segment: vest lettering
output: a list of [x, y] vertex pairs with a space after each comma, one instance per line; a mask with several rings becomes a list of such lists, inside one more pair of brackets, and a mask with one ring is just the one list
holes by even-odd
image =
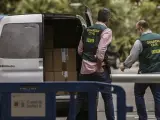
[[160, 53], [160, 49], [156, 49], [158, 50], [152, 50], [152, 54], [159, 54]]
[[94, 39], [88, 38], [87, 37], [87, 42], [90, 43], [94, 43], [96, 41]]

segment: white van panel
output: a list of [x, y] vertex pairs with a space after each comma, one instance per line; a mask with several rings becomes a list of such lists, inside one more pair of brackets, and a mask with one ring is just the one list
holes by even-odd
[[[0, 61], [0, 82], [43, 82], [43, 64], [42, 59], [39, 58], [35, 59], [5, 59], [1, 58]], [[3, 64], [3, 68], [2, 66]]]
[[1, 37], [1, 33], [4, 25], [10, 23], [42, 23], [42, 14], [30, 14], [26, 15], [20, 15], [6, 16], [3, 17], [0, 22], [0, 35]]
[[[34, 24], [35, 23], [42, 23], [42, 14], [31, 14], [29, 15], [23, 15], [5, 16], [3, 17], [0, 22], [0, 35], [1, 39], [0, 44], [3, 45], [1, 42], [7, 42], [5, 45], [6, 45], [6, 48], [2, 49], [1, 53], [0, 64], [0, 82], [43, 82], [43, 59], [41, 58], [36, 57], [34, 58], [27, 58], [27, 55], [22, 57], [20, 53], [18, 54], [18, 50], [16, 54], [15, 53], [15, 50], [10, 50], [11, 53], [14, 53], [12, 54], [7, 54], [7, 52], [9, 49], [18, 49], [22, 54], [22, 50], [23, 51], [29, 54], [30, 54], [29, 51], [31, 49], [33, 51], [31, 48], [37, 46], [38, 48], [36, 41], [40, 39], [39, 37], [40, 33], [40, 28], [35, 25]], [[7, 32], [7, 30], [9, 30], [8, 34], [3, 34], [3, 37], [2, 34], [4, 26], [4, 25], [11, 24], [13, 23], [17, 23], [17, 27], [18, 25], [18, 23], [24, 23], [28, 24], [29, 23], [33, 23], [33, 24], [34, 25], [28, 25], [20, 27], [14, 28], [12, 27], [9, 29], [5, 29], [5, 32]], [[17, 39], [22, 40], [29, 40], [30, 44], [25, 42], [24, 43], [24, 45], [22, 45], [23, 42], [19, 43], [17, 43], [17, 48], [16, 45]], [[24, 48], [28, 45], [32, 45], [28, 48]], [[14, 47], [7, 47], [10, 45], [14, 45]], [[33, 35], [29, 34], [33, 32], [34, 33]], [[9, 44], [10, 42], [15, 43], [13, 44]], [[37, 40], [32, 42], [31, 43], [32, 40]], [[17, 56], [14, 56], [13, 54], [18, 55]], [[6, 57], [8, 56], [6, 55], [11, 55], [11, 56]], [[23, 38], [23, 36], [28, 38]], [[30, 28], [35, 27], [32, 29]], [[5, 53], [6, 50], [6, 54]]]
[[[43, 59], [42, 58], [32, 59], [9, 59], [3, 58], [5, 59], [1, 58], [0, 59], [0, 69], [2, 65], [4, 65], [3, 70], [4, 71], [20, 70], [33, 70], [38, 69], [42, 67], [43, 67], [43, 61], [42, 63]], [[4, 67], [6, 66], [12, 66], [10, 67]], [[19, 64], [22, 63], [24, 64]]]
[[2, 82], [8, 83], [13, 82], [11, 83], [21, 82], [19, 83], [26, 82], [24, 83], [29, 82], [43, 82], [43, 73], [42, 69], [41, 71], [37, 71], [38, 70], [34, 71], [22, 71], [16, 72], [18, 71], [3, 72], [5, 71], [1, 72], [0, 73], [0, 83], [4, 83]]

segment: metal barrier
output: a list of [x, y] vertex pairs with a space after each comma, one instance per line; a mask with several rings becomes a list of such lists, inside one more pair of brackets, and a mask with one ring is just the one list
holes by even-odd
[[94, 114], [96, 109], [96, 98], [97, 92], [106, 92], [105, 88], [108, 87], [112, 87], [112, 93], [116, 94], [117, 96], [117, 120], [126, 120], [126, 115], [127, 111], [131, 111], [134, 109], [131, 107], [127, 107], [126, 104], [126, 98], [125, 91], [120, 86], [110, 85], [105, 83], [95, 82], [53, 82], [55, 83], [52, 82], [48, 83], [0, 83], [0, 93], [2, 93], [2, 95], [0, 101], [1, 104], [0, 109], [1, 114], [0, 118], [2, 118], [0, 120], [56, 120], [56, 92], [61, 91], [71, 92], [70, 93], [70, 103], [69, 116], [69, 120], [75, 120], [76, 102], [75, 96], [74, 92], [88, 92], [89, 98], [88, 97], [89, 103], [89, 120], [96, 120], [96, 115]]
[[114, 82], [118, 82], [118, 83], [122, 82], [129, 83], [160, 83], [160, 74], [111, 74], [112, 81]]

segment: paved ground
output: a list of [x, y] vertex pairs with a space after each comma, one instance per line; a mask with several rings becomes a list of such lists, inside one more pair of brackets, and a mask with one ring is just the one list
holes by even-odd
[[[134, 108], [134, 112], [128, 114], [127, 116], [127, 120], [138, 120], [138, 118], [136, 114], [136, 110], [134, 98], [133, 87], [134, 89], [134, 83], [113, 83], [113, 84], [122, 86], [125, 89], [127, 97], [127, 105], [135, 107]], [[152, 95], [150, 91], [150, 89], [147, 89], [145, 97], [147, 110], [149, 115], [149, 119], [147, 120], [156, 120], [154, 116], [154, 103]], [[102, 98], [100, 97], [98, 109], [99, 113], [98, 111], [98, 120], [105, 120], [104, 110]], [[129, 70], [127, 70], [123, 73], [118, 70], [112, 70], [112, 73], [125, 74], [130, 74], [137, 73], [137, 68], [133, 67], [135, 68], [133, 68]], [[114, 101], [114, 106], [117, 106], [116, 105], [116, 101], [116, 97], [117, 96], [113, 95]], [[57, 120], [65, 120], [65, 118], [57, 118]], [[115, 111], [116, 109], [116, 107], [115, 107]]]
[[[133, 114], [129, 114], [128, 113], [127, 118], [126, 120], [138, 120], [138, 115], [137, 117], [136, 113], [131, 113]], [[104, 112], [98, 112], [98, 120], [106, 120], [105, 117], [105, 116]], [[148, 113], [148, 120], [156, 120], [153, 114], [155, 113], [150, 113], [152, 112]], [[66, 120], [66, 118], [58, 118], [55, 120]]]

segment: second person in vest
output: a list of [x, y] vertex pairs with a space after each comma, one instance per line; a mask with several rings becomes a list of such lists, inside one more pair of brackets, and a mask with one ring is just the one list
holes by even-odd
[[[98, 21], [92, 26], [91, 26], [84, 30], [81, 41], [80, 42], [78, 48], [78, 52], [79, 54], [82, 58], [82, 62], [80, 75], [79, 80], [82, 81], [94, 81], [105, 82], [111, 84], [110, 73], [109, 69], [107, 69], [106, 64], [105, 66], [104, 60], [106, 56], [107, 46], [111, 43], [112, 39], [112, 30], [107, 27], [107, 25], [109, 21], [110, 16], [110, 12], [109, 9], [103, 8], [105, 9], [101, 9], [98, 13]], [[79, 111], [77, 111], [77, 120], [88, 120], [88, 110], [87, 105], [88, 107], [87, 98], [87, 94], [83, 93], [79, 93], [78, 95], [79, 105], [78, 104]], [[105, 112], [107, 120], [114, 120], [114, 110], [112, 98], [111, 88], [108, 88], [108, 93], [102, 93], [102, 95], [104, 102], [105, 108]]]
[[[139, 60], [139, 74], [145, 74], [149, 73], [156, 74], [160, 74], [160, 34], [152, 33], [152, 32], [149, 27], [149, 25], [145, 20], [141, 20], [136, 24], [136, 28], [140, 34], [140, 38], [135, 42], [130, 54], [127, 58], [122, 66], [120, 67], [123, 72], [125, 68], [131, 68], [133, 63], [135, 63], [135, 61]], [[152, 93], [154, 98], [155, 106], [155, 115], [157, 119], [158, 120], [160, 120], [160, 84], [156, 83], [136, 83], [134, 87], [134, 90], [136, 105], [139, 118], [139, 120], [148, 120], [147, 115], [145, 104], [144, 95], [147, 88], [150, 87]]]

